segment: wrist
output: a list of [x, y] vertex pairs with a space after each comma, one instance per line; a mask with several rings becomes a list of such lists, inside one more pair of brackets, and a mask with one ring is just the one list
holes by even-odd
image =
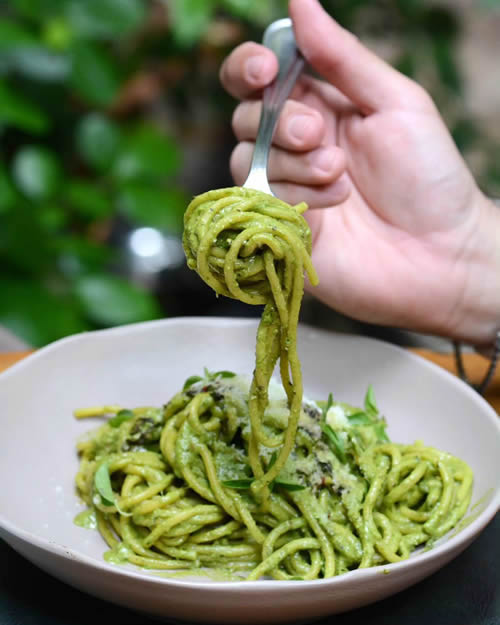
[[500, 207], [492, 200], [478, 192], [475, 209], [477, 226], [460, 262], [464, 263], [464, 280], [462, 293], [455, 311], [455, 322], [450, 326], [452, 338], [474, 345], [479, 352], [487, 355], [495, 342], [497, 333], [500, 329]]

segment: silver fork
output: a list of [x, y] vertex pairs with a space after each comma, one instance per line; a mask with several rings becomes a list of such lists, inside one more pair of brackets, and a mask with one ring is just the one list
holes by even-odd
[[264, 90], [261, 116], [253, 156], [249, 173], [243, 187], [250, 188], [274, 195], [270, 187], [267, 175], [267, 168], [270, 149], [273, 135], [278, 118], [282, 108], [305, 64], [304, 60], [297, 47], [290, 18], [284, 18], [271, 23], [263, 34], [263, 45], [269, 48], [276, 54], [279, 65], [279, 69], [276, 79]]

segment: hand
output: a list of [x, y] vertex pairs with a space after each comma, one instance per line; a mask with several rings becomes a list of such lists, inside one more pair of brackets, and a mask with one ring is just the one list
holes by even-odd
[[[310, 65], [328, 82], [303, 76], [284, 108], [273, 141], [269, 164], [270, 183], [277, 196], [291, 203], [306, 201], [312, 210], [305, 214], [313, 233], [313, 260], [321, 283], [311, 291], [329, 306], [360, 320], [414, 329], [484, 344], [492, 340], [500, 322], [500, 219], [496, 207], [480, 192], [427, 92], [382, 61], [328, 16], [316, 0], [290, 0], [290, 11], [298, 45]], [[256, 43], [245, 43], [234, 50], [221, 67], [221, 81], [228, 91], [243, 101], [234, 112], [233, 127], [239, 142], [231, 157], [231, 168], [236, 184], [242, 184], [248, 172], [261, 109], [258, 94], [276, 76], [277, 62], [272, 52]]]

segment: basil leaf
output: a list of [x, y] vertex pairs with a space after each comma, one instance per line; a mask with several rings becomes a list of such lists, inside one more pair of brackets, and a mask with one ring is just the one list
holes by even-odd
[[334, 430], [327, 424], [323, 423], [321, 426], [322, 431], [325, 435], [328, 440], [330, 447], [337, 457], [342, 463], [346, 463], [346, 456], [344, 444], [342, 440]]
[[372, 385], [369, 385], [364, 399], [365, 411], [369, 414], [378, 415], [378, 408], [376, 402]]
[[276, 451], [275, 450], [271, 456], [267, 469], [268, 470], [270, 470], [275, 463], [277, 459], [278, 455]]
[[373, 425], [373, 420], [364, 412], [357, 412], [347, 416], [348, 422], [349, 420], [350, 425], [356, 426], [361, 425]]
[[225, 378], [229, 378], [236, 377], [236, 375], [234, 372], [222, 370], [211, 374], [211, 377], [215, 378], [218, 377]]
[[383, 423], [379, 423], [375, 425], [374, 430], [376, 434], [379, 441], [386, 442], [390, 442], [390, 440], [387, 434], [385, 429], [385, 425]]
[[131, 419], [135, 416], [133, 412], [129, 410], [124, 409], [119, 411], [115, 416], [108, 420], [108, 424], [113, 428], [117, 428], [124, 422]]
[[97, 470], [94, 477], [94, 485], [96, 490], [100, 496], [104, 505], [109, 506], [113, 506], [115, 503], [115, 496], [111, 484], [108, 463], [104, 462]]
[[230, 488], [244, 490], [249, 489], [251, 485], [254, 480], [252, 479], [236, 479], [232, 480], [222, 481], [223, 486]]
[[305, 489], [306, 487], [300, 484], [287, 482], [277, 479], [273, 480], [273, 484], [283, 489], [291, 492], [293, 491], [297, 491]]
[[326, 404], [323, 409], [322, 414], [323, 422], [326, 418], [326, 416], [330, 408], [332, 407], [333, 403], [333, 397], [332, 393], [329, 393], [328, 399]]
[[185, 382], [183, 387], [183, 391], [187, 390], [188, 388], [197, 382], [201, 381], [203, 378], [199, 376], [195, 375], [193, 375], [188, 378]]

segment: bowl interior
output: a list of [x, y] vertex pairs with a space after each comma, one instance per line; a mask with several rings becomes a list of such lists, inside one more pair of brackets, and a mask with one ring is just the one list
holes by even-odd
[[[79, 435], [101, 422], [97, 420], [75, 421], [71, 412], [78, 407], [114, 403], [127, 407], [163, 404], [181, 388], [186, 378], [203, 371], [223, 369], [252, 374], [256, 321], [243, 320], [183, 318], [136, 325], [64, 339], [42, 350], [0, 376], [0, 393], [3, 449], [0, 455], [0, 475], [9, 476], [0, 490], [0, 519], [18, 530], [95, 560], [101, 566], [107, 566], [102, 557], [106, 548], [98, 533], [80, 528], [73, 523], [74, 516], [83, 508], [74, 491], [74, 476], [78, 466], [74, 443]], [[369, 338], [335, 334], [301, 326], [299, 333], [299, 347], [306, 396], [324, 400], [331, 391], [336, 399], [361, 405], [367, 386], [372, 383], [380, 410], [387, 417], [389, 437], [397, 442], [412, 442], [418, 439], [463, 458], [473, 469], [475, 476], [473, 502], [480, 501], [479, 517], [485, 507], [498, 504], [500, 497], [497, 477], [500, 473], [500, 430], [497, 416], [484, 400], [451, 375], [402, 349]]]

